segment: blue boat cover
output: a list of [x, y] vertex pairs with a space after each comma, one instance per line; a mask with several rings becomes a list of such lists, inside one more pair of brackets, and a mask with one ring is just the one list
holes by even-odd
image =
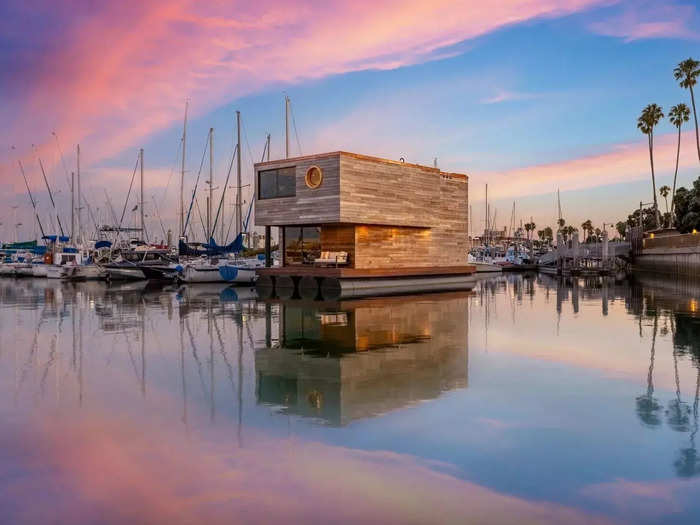
[[104, 240], [100, 240], [95, 243], [95, 249], [108, 248], [112, 246], [112, 242]]
[[219, 267], [219, 272], [223, 280], [229, 282], [234, 282], [237, 277], [238, 273], [238, 269], [234, 266], [223, 265]]
[[230, 244], [224, 246], [220, 246], [216, 244], [215, 240], [211, 237], [208, 244], [204, 245], [208, 251], [212, 254], [237, 253], [243, 250], [243, 234], [239, 234]]
[[223, 246], [218, 246], [212, 237], [208, 243], [202, 245], [202, 248], [196, 248], [187, 244], [181, 238], [178, 245], [178, 247], [180, 256], [210, 256], [221, 255], [229, 253], [238, 253], [244, 249], [243, 242], [243, 234], [239, 234], [234, 241], [227, 245]]

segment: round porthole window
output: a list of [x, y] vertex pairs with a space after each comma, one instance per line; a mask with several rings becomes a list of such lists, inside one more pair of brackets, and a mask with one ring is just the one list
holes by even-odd
[[317, 166], [312, 166], [307, 169], [305, 180], [306, 186], [312, 189], [318, 188], [322, 184], [323, 178], [323, 174], [321, 169]]

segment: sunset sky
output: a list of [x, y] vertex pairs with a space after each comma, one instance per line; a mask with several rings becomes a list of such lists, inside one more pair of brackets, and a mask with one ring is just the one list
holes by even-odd
[[[654, 101], [666, 109], [691, 97], [673, 80], [673, 66], [689, 56], [700, 58], [700, 8], [695, 0], [550, 0], [448, 1], [334, 0], [316, 1], [198, 2], [182, 0], [132, 2], [10, 0], [0, 4], [0, 223], [0, 239], [14, 236], [12, 205], [16, 206], [21, 238], [32, 238], [31, 211], [17, 163], [21, 158], [45, 220], [51, 213], [32, 143], [44, 162], [63, 217], [69, 217], [67, 173], [75, 169], [75, 144], [81, 143], [83, 187], [99, 223], [107, 221], [105, 191], [120, 215], [139, 148], [145, 148], [148, 226], [160, 236], [153, 201], [157, 203], [166, 225], [175, 227], [178, 155], [185, 101], [189, 99], [186, 192], [190, 192], [199, 168], [208, 129], [215, 128], [215, 178], [221, 186], [232, 152], [236, 109], [242, 113], [244, 184], [252, 183], [252, 162], [260, 160], [266, 133], [272, 133], [272, 158], [283, 155], [283, 94], [291, 96], [297, 136], [292, 134], [292, 154], [310, 154], [340, 149], [430, 165], [436, 156], [441, 169], [469, 174], [475, 232], [483, 228], [484, 185], [487, 181], [499, 227], [508, 224], [514, 200], [519, 220], [533, 218], [539, 228], [556, 221], [556, 189], [560, 188], [564, 218], [576, 225], [589, 218], [597, 225], [622, 219], [640, 202], [652, 199], [646, 140], [636, 128], [636, 118], [643, 106]], [[671, 183], [675, 158], [675, 130], [666, 120], [659, 126], [656, 154], [658, 185]], [[686, 126], [678, 181], [687, 185], [700, 174], [691, 122]]]

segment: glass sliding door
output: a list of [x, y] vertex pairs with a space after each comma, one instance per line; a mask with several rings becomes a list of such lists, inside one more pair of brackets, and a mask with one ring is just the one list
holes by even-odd
[[321, 236], [320, 227], [302, 227], [302, 248], [304, 256], [304, 262], [307, 264], [313, 264], [315, 259], [320, 258], [321, 250]]
[[284, 265], [298, 265], [303, 263], [301, 227], [292, 227], [288, 226], [284, 228]]
[[314, 260], [320, 257], [321, 248], [320, 237], [320, 227], [314, 226], [309, 227], [287, 226], [284, 229], [284, 262], [285, 266], [294, 265], [313, 264]]

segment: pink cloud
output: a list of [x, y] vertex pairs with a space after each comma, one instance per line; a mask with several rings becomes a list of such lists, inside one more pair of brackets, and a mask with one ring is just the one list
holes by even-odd
[[[466, 521], [502, 523], [611, 523], [606, 519], [567, 506], [509, 496], [436, 470], [412, 457], [387, 451], [361, 451], [315, 442], [270, 438], [248, 429], [246, 447], [232, 445], [233, 428], [220, 428], [218, 436], [200, 427], [185, 435], [177, 420], [170, 425], [140, 417], [104, 416], [98, 411], [84, 406], [80, 412], [59, 415], [41, 414], [34, 423], [28, 421], [19, 435], [4, 441], [5, 450], [13, 459], [14, 468], [2, 473], [9, 484], [0, 499], [12, 512], [4, 516], [25, 523], [96, 521], [102, 523], [232, 523], [288, 522], [339, 523], [462, 523]], [[33, 504], [37, 494], [42, 494], [42, 505]]]
[[586, 498], [604, 502], [613, 506], [621, 513], [627, 516], [642, 516], [660, 519], [664, 516], [682, 511], [686, 505], [695, 499], [694, 497], [700, 487], [700, 480], [671, 479], [643, 482], [624, 479], [615, 479], [617, 480], [586, 486], [580, 492]]
[[[649, 150], [645, 139], [636, 142], [615, 144], [600, 153], [546, 164], [529, 166], [510, 170], [494, 172], [476, 172], [470, 174], [470, 183], [475, 184], [489, 183], [489, 190], [493, 192], [494, 198], [534, 195], [553, 192], [559, 187], [562, 191], [578, 190], [648, 178], [650, 180]], [[670, 173], [672, 177], [676, 156], [677, 134], [669, 133], [655, 137], [654, 155], [657, 183], [663, 176], [666, 181]], [[694, 131], [686, 131], [683, 135], [681, 148], [680, 167], [685, 168], [697, 165]]]
[[696, 39], [700, 38], [700, 33], [693, 26], [693, 20], [697, 19], [695, 6], [669, 2], [664, 4], [645, 2], [634, 2], [631, 6], [626, 8], [619, 14], [590, 24], [589, 28], [593, 31], [602, 35], [622, 38], [629, 42], [634, 40], [656, 38], [667, 38]]
[[[241, 4], [162, 0], [145, 3], [133, 1], [84, 5], [74, 2], [33, 6], [32, 17], [53, 22], [49, 40], [35, 55], [28, 51], [23, 67], [11, 77], [15, 98], [5, 133], [24, 151], [55, 128], [65, 144], [84, 142], [98, 160], [135, 145], [146, 136], [181, 120], [185, 98], [190, 97], [195, 115], [243, 95], [276, 85], [369, 68], [389, 69], [438, 57], [443, 48], [502, 27], [537, 17], [565, 15], [598, 4], [603, 0], [510, 0], [488, 5], [472, 0], [459, 1], [439, 0], [433, 2], [388, 0], [369, 1], [294, 2], [264, 1]], [[23, 20], [1, 22], [18, 39]], [[7, 164], [1, 178], [8, 179]], [[53, 147], [46, 139], [43, 148]]]
[[489, 97], [482, 99], [481, 102], [483, 104], [495, 104], [504, 102], [526, 100], [532, 99], [539, 96], [535, 94], [506, 90], [497, 90], [495, 94]]

